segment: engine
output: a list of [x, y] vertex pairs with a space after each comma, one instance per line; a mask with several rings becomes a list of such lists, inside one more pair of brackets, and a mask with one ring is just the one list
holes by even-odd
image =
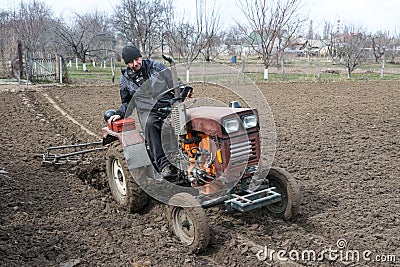
[[[257, 111], [252, 109], [240, 108], [216, 107], [202, 107], [200, 108], [192, 108], [186, 110], [187, 114], [185, 134], [180, 136], [180, 147], [181, 153], [186, 163], [187, 178], [193, 187], [206, 187], [212, 183], [214, 187], [220, 183], [225, 184], [231, 181], [249, 177], [258, 170], [258, 162], [260, 158], [259, 135], [259, 129]], [[215, 191], [213, 189], [206, 192]]]

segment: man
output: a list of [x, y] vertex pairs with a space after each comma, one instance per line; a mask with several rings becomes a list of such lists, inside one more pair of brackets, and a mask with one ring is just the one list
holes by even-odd
[[[161, 142], [161, 133], [163, 122], [168, 114], [159, 110], [161, 108], [170, 107], [174, 97], [173, 90], [171, 90], [157, 99], [153, 93], [155, 83], [168, 79], [168, 82], [162, 82], [161, 89], [157, 87], [158, 91], [172, 88], [172, 81], [170, 78], [170, 73], [166, 66], [160, 62], [149, 59], [143, 60], [140, 52], [138, 48], [134, 46], [125, 46], [122, 50], [122, 57], [127, 67], [121, 70], [122, 74], [120, 81], [120, 94], [122, 104], [115, 113], [108, 119], [108, 123], [128, 116], [127, 111], [129, 104], [133, 97], [134, 103], [130, 103], [137, 107], [142, 126], [145, 132], [145, 137], [150, 149], [150, 157], [157, 169], [161, 172], [161, 176], [167, 179], [173, 175], [174, 170], [164, 153]], [[162, 79], [159, 76], [168, 76]]]

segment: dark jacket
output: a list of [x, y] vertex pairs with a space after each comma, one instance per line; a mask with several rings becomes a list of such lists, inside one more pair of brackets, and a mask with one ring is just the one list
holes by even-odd
[[168, 99], [169, 100], [173, 98], [173, 90], [172, 90], [165, 94], [165, 92], [172, 88], [172, 80], [170, 71], [163, 63], [155, 61], [151, 59], [142, 60], [141, 76], [142, 82], [138, 81], [132, 71], [126, 68], [121, 69], [122, 75], [120, 79], [120, 95], [122, 104], [121, 104], [116, 113], [122, 117], [128, 117], [135, 107], [140, 111], [148, 110], [148, 111], [163, 107], [170, 106]]

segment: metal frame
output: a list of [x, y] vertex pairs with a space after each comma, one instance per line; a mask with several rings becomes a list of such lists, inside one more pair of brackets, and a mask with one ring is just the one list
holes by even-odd
[[[97, 141], [97, 142], [78, 144], [59, 146], [47, 147], [47, 153], [42, 154], [42, 163], [55, 164], [64, 164], [68, 162], [74, 163], [78, 163], [81, 159], [80, 155], [92, 152], [105, 150], [108, 148], [103, 146], [103, 141]], [[60, 150], [71, 149], [71, 148], [76, 150], [74, 152], [59, 154], [51, 153], [51, 151]], [[77, 151], [77, 149], [93, 146], [95, 147], [93, 148]]]
[[243, 212], [255, 209], [264, 206], [278, 202], [281, 200], [281, 194], [273, 190], [277, 189], [274, 187], [269, 187], [271, 188], [266, 188], [255, 192], [246, 190], [246, 194], [242, 195], [235, 194], [231, 194], [231, 199], [225, 201], [226, 206], [228, 210], [236, 209], [237, 210]]

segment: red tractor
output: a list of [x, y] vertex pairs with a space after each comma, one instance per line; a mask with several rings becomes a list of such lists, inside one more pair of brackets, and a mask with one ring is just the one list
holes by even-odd
[[175, 101], [171, 108], [166, 108], [165, 112], [169, 114], [165, 121], [162, 136], [164, 150], [170, 161], [177, 169], [176, 174], [168, 181], [162, 179], [151, 162], [145, 140], [135, 120], [129, 117], [115, 122], [102, 129], [103, 140], [101, 144], [106, 150], [107, 159], [106, 168], [109, 184], [113, 197], [121, 205], [133, 212], [139, 211], [147, 204], [149, 196], [167, 204], [167, 219], [174, 232], [192, 252], [197, 253], [207, 247], [209, 239], [209, 228], [204, 208], [222, 204], [226, 206], [226, 210], [236, 210], [244, 212], [263, 207], [287, 221], [297, 215], [300, 203], [300, 191], [296, 181], [289, 172], [281, 168], [262, 166], [261, 128], [258, 109], [252, 108], [243, 108], [235, 101], [225, 106], [211, 106], [187, 107], [180, 94], [175, 66], [171, 57], [164, 58], [171, 63], [171, 70], [174, 83]]

